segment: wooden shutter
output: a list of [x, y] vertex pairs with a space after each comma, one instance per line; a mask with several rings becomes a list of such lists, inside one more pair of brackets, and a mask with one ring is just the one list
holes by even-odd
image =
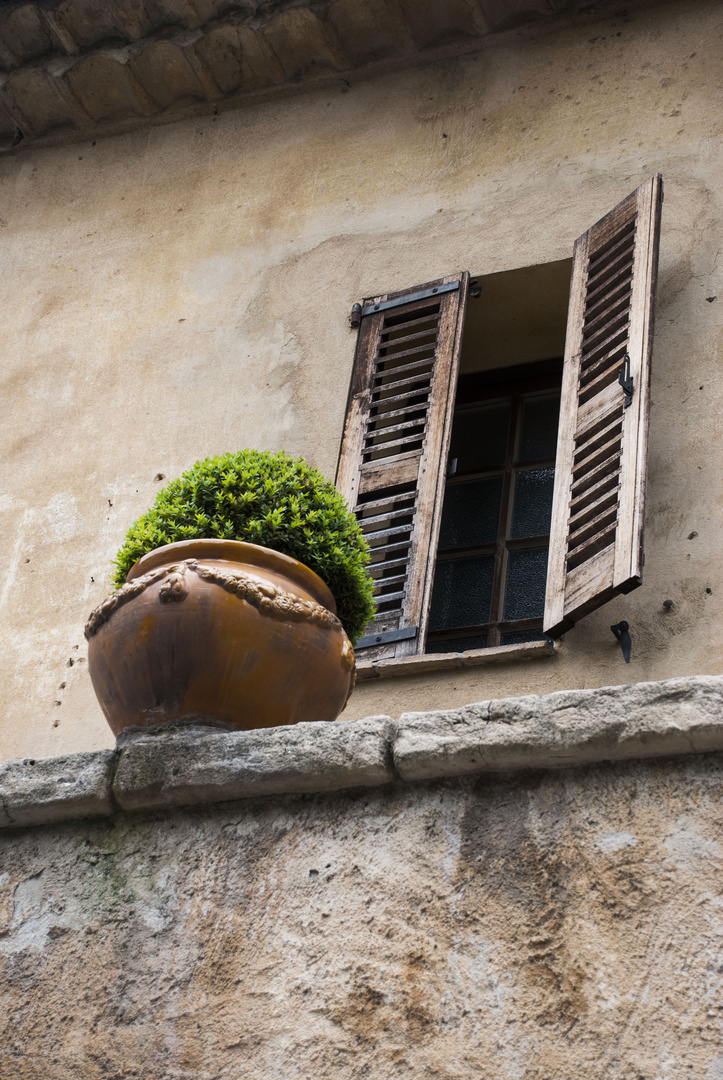
[[468, 281], [467, 273], [364, 302], [336, 485], [358, 517], [371, 549], [377, 613], [357, 647], [365, 659], [389, 658], [423, 651], [443, 493]]
[[[647, 181], [575, 242], [564, 367], [544, 625], [546, 634], [558, 637], [582, 617], [620, 593], [628, 592], [641, 583], [643, 523], [653, 319], [663, 179], [658, 175]], [[632, 379], [632, 393], [627, 395], [621, 383], [629, 375]]]

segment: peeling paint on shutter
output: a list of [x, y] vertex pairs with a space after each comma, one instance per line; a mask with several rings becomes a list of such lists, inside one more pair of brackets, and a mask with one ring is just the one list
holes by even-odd
[[[415, 635], [363, 648], [365, 660], [408, 655], [423, 651], [442, 501], [468, 279], [467, 273], [366, 301], [359, 336], [336, 484], [357, 516], [371, 548], [377, 612], [365, 635], [416, 628]], [[384, 310], [372, 310], [378, 303]]]
[[[662, 199], [662, 178], [658, 175], [647, 181], [575, 242], [565, 355], [544, 624], [546, 635], [559, 636], [579, 619], [618, 594], [628, 592], [641, 583], [643, 526], [654, 302]], [[620, 382], [628, 373], [632, 380], [632, 395], [627, 395]]]

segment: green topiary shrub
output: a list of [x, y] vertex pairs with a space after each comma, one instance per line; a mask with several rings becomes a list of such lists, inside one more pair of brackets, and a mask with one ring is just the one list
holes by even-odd
[[202, 460], [160, 491], [153, 506], [132, 525], [116, 558], [115, 586], [121, 587], [131, 566], [147, 552], [172, 542], [197, 538], [211, 538], [240, 540], [262, 545], [297, 559], [316, 572], [328, 586], [335, 598], [339, 618], [353, 643], [374, 613], [373, 584], [367, 570], [369, 551], [357, 521], [334, 486], [302, 459], [293, 460], [286, 452], [273, 453], [245, 450]]

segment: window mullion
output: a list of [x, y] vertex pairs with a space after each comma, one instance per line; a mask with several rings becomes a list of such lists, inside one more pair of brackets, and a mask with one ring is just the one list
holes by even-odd
[[495, 568], [490, 618], [491, 628], [488, 639], [488, 644], [491, 648], [500, 644], [500, 632], [498, 626], [502, 618], [502, 606], [504, 602], [504, 585], [507, 568], [507, 543], [511, 522], [513, 490], [513, 466], [516, 450], [519, 421], [521, 414], [521, 400], [518, 395], [512, 398], [506, 457], [504, 471], [499, 528], [496, 547]]

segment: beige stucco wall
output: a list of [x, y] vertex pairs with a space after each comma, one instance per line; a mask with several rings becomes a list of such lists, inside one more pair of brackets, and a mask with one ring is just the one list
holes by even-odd
[[0, 1074], [4, 1080], [141, 1077], [145, 1080], [349, 1080], [368, 1077], [432, 1080], [719, 1080], [723, 1074], [721, 1031], [721, 829], [720, 754], [655, 762], [635, 762], [509, 777], [493, 776], [320, 795], [262, 799], [0, 833]]
[[[476, 54], [189, 120], [72, 145], [23, 149], [0, 160], [0, 307], [3, 325], [0, 529], [0, 606], [4, 660], [0, 707], [0, 756], [45, 755], [112, 744], [88, 684], [82, 626], [88, 611], [107, 593], [111, 557], [131, 521], [154, 500], [159, 472], [170, 478], [203, 456], [244, 446], [289, 449], [334, 475], [354, 345], [346, 317], [353, 301], [376, 291], [401, 288], [464, 268], [481, 275], [569, 257], [574, 238], [651, 173], [661, 170], [666, 180], [653, 384], [645, 586], [602, 610], [565, 637], [557, 655], [546, 661], [360, 685], [348, 715], [457, 704], [484, 697], [720, 671], [723, 645], [720, 414], [721, 239], [720, 60], [723, 14], [717, 1], [684, 0], [626, 18], [488, 38]], [[626, 668], [608, 626], [624, 616], [633, 626], [633, 662]]]

